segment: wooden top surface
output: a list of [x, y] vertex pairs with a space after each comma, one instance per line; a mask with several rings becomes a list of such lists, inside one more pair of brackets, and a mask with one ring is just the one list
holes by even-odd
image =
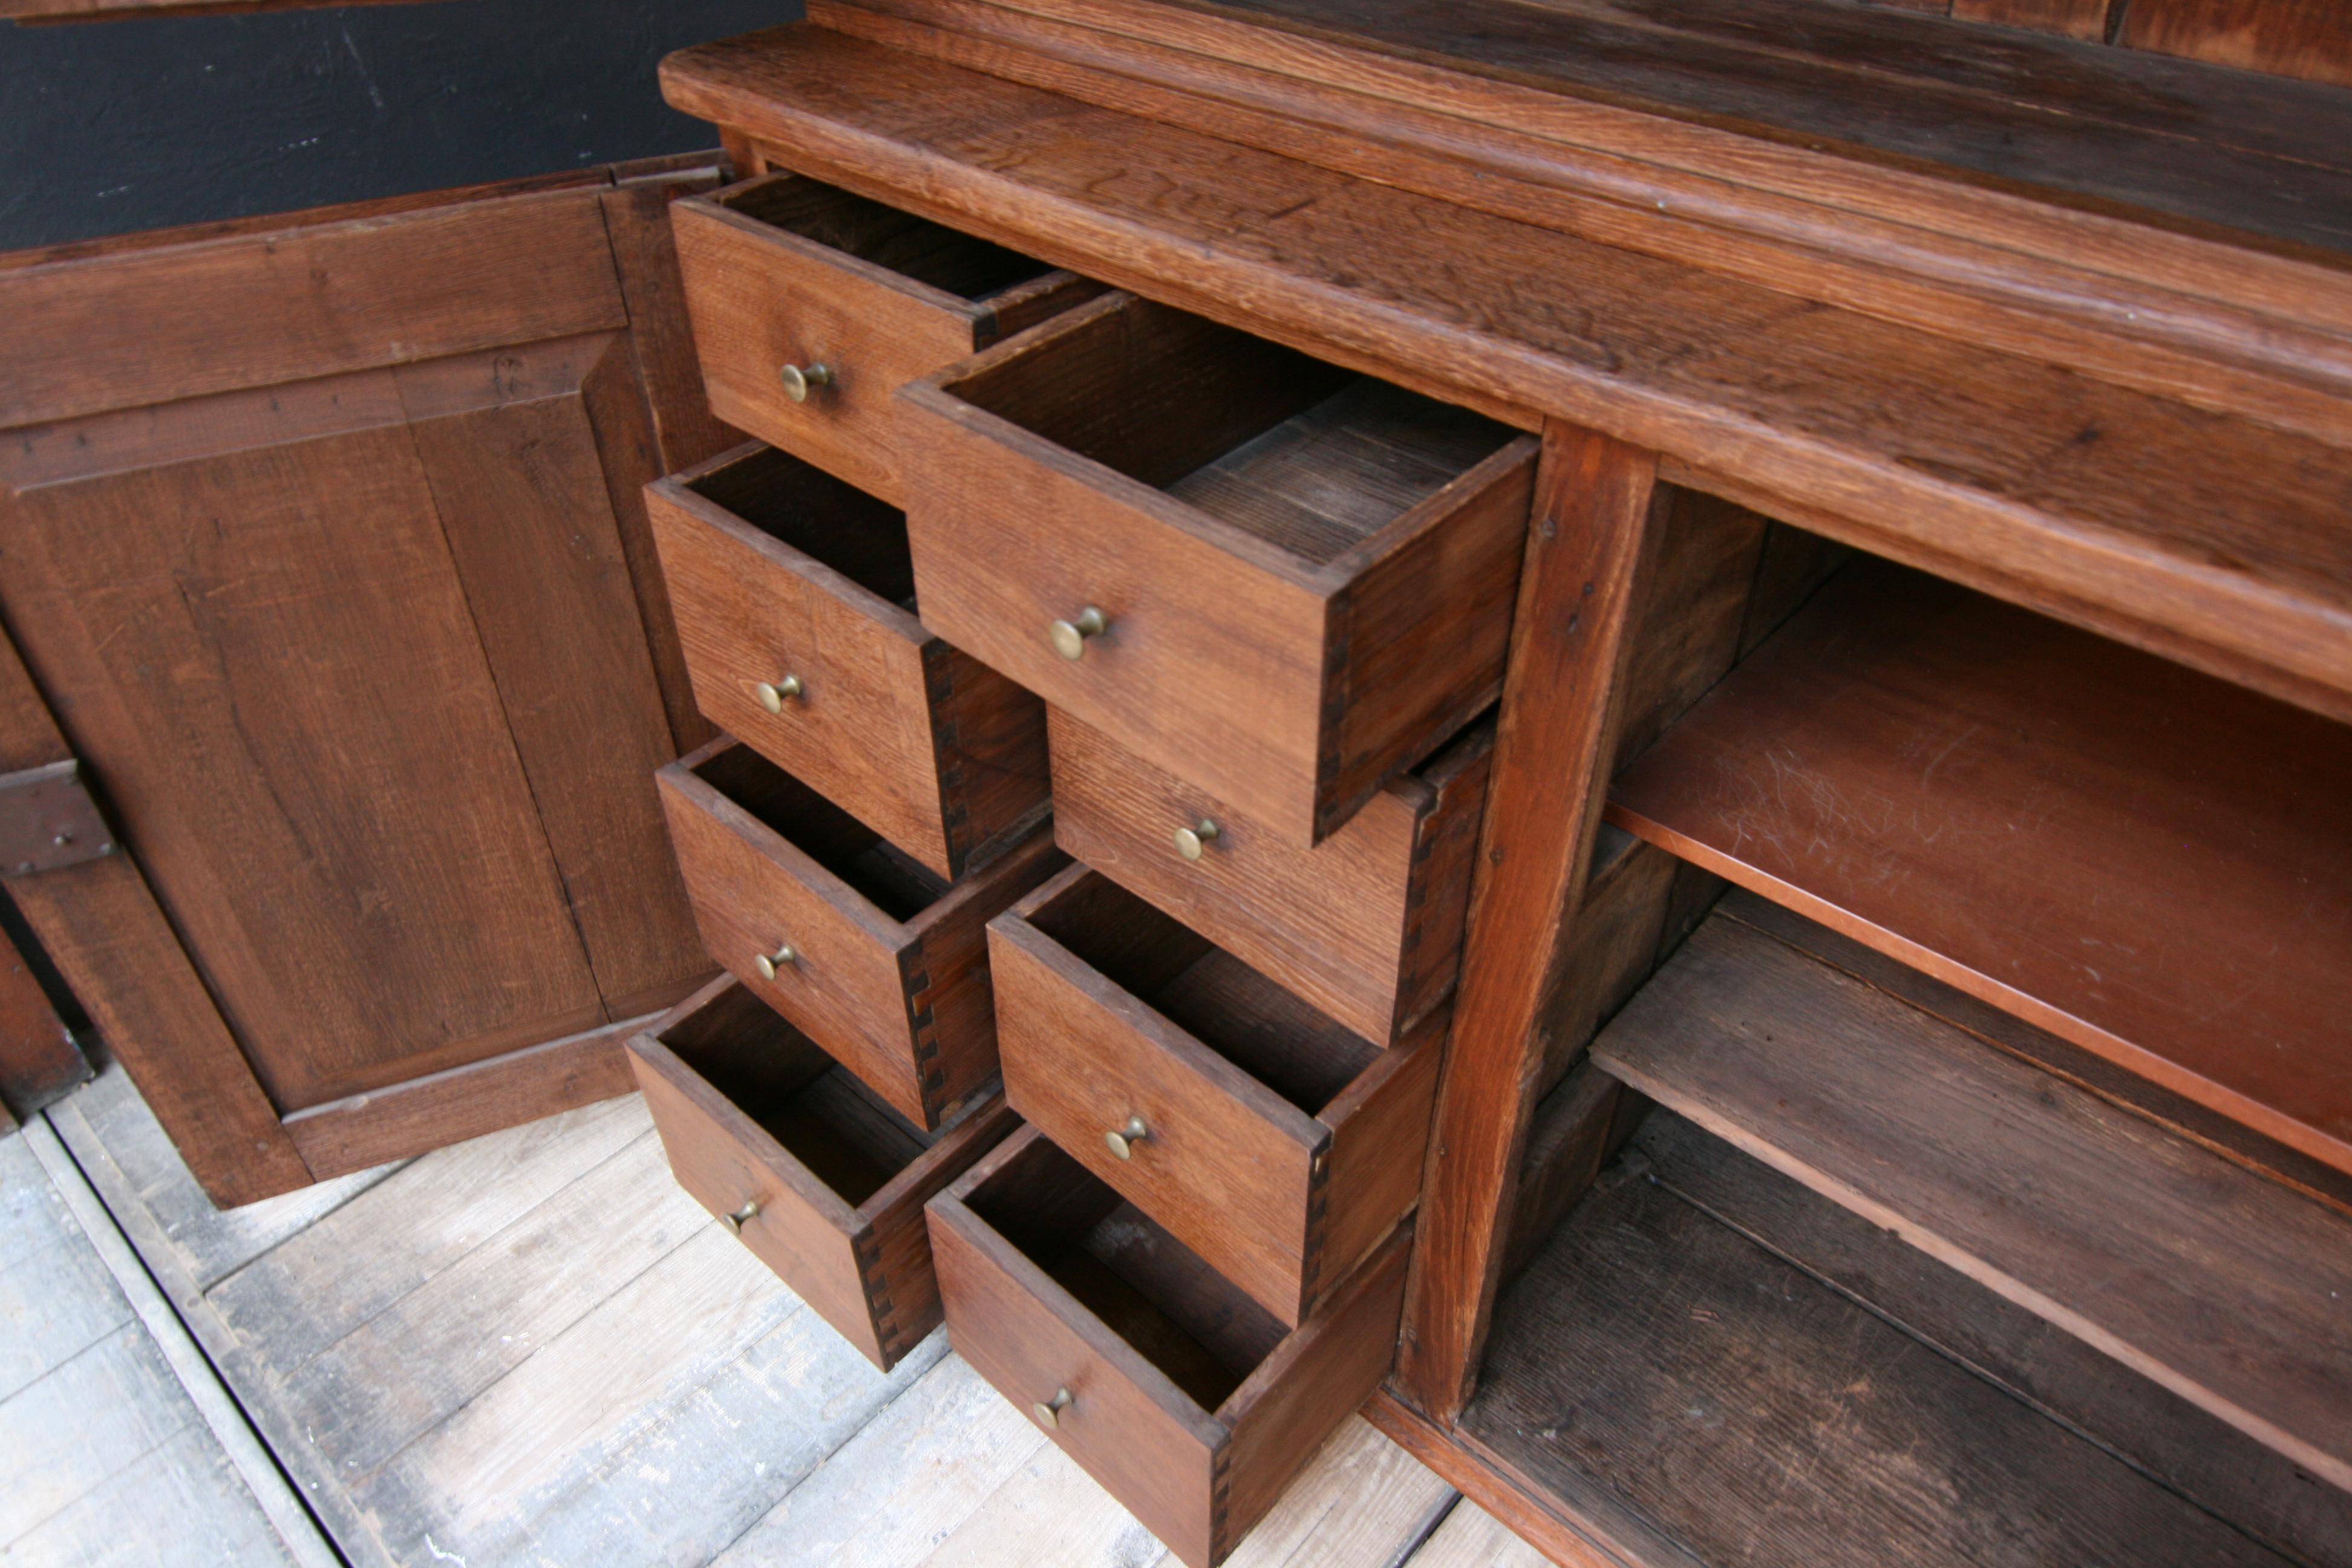
[[665, 90], [676, 107], [742, 131], [789, 165], [1118, 284], [1530, 428], [1555, 415], [1665, 454], [1669, 475], [2336, 715], [2352, 709], [2352, 451], [2051, 366], [1479, 211], [803, 25], [682, 51], [664, 66]]
[[1612, 821], [2329, 1164], [2352, 1171], [2352, 731], [1915, 573], [1868, 562], [1847, 569], [1612, 784]]
[[2352, 91], [2022, 30], [1992, 29], [1908, 10], [1814, 0], [1154, 0], [1175, 8], [1426, 61], [1567, 97], [1598, 99], [1789, 142], [1928, 167], [2037, 191], [2048, 197], [2137, 210], [2326, 250], [2352, 251]]

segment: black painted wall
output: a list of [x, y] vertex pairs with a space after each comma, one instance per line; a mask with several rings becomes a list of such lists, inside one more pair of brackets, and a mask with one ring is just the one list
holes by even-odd
[[22, 26], [0, 22], [0, 249], [470, 184], [715, 145], [710, 127], [669, 110], [660, 100], [654, 71], [661, 56], [679, 47], [795, 19], [799, 0], [440, 0], [412, 4]]

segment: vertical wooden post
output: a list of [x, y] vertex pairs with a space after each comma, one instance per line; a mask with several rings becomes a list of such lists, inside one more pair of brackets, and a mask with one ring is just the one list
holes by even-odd
[[1520, 1161], [1544, 1050], [1537, 1032], [1584, 888], [1605, 788], [1616, 691], [1655, 482], [1656, 456], [1574, 426], [1548, 424], [1516, 612], [1458, 995], [1435, 1113], [1396, 1377], [1402, 1394], [1431, 1417], [1451, 1422], [1472, 1393], [1499, 1275]]

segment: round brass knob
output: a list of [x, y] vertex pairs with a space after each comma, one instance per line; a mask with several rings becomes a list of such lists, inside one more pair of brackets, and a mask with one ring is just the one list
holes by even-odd
[[787, 364], [781, 367], [779, 374], [781, 384], [787, 396], [796, 403], [805, 402], [813, 387], [832, 385], [835, 380], [834, 372], [827, 364], [817, 363], [803, 366]]
[[1127, 1161], [1132, 1159], [1133, 1146], [1145, 1141], [1151, 1135], [1150, 1130], [1140, 1115], [1131, 1115], [1123, 1127], [1105, 1132], [1104, 1138], [1107, 1147], [1118, 1160]]
[[776, 981], [781, 966], [797, 963], [800, 955], [794, 946], [788, 942], [780, 945], [773, 954], [761, 953], [755, 957], [754, 966], [762, 980], [772, 982]]
[[1202, 817], [1195, 826], [1180, 827], [1175, 830], [1173, 837], [1177, 850], [1187, 860], [1197, 861], [1202, 859], [1206, 845], [1220, 838], [1221, 829], [1213, 819]]
[[804, 694], [803, 683], [796, 674], [787, 674], [776, 682], [756, 682], [753, 688], [756, 698], [764, 710], [772, 714], [781, 713], [787, 700], [802, 698]]
[[1049, 627], [1049, 640], [1056, 652], [1066, 659], [1075, 661], [1083, 658], [1087, 639], [1101, 635], [1107, 628], [1108, 621], [1103, 610], [1088, 605], [1072, 620], [1055, 620]]
[[722, 1216], [731, 1231], [740, 1236], [745, 1224], [757, 1216], [761, 1211], [757, 1199], [748, 1200], [738, 1209]]
[[1049, 1428], [1058, 1428], [1059, 1413], [1071, 1406], [1074, 1399], [1066, 1386], [1059, 1387], [1050, 1401], [1033, 1404], [1033, 1413], [1040, 1424]]

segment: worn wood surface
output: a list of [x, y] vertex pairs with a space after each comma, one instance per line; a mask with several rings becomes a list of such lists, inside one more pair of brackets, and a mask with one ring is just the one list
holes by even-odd
[[[2051, 202], [1926, 168], [1883, 165], [1619, 103], [1464, 71], [1455, 61], [1384, 51], [1352, 37], [1302, 38], [1228, 12], [1103, 0], [1043, 0], [1015, 7], [983, 0], [816, 0], [811, 15], [827, 26], [1477, 209], [1697, 266], [1781, 291], [2313, 433], [2341, 432], [2346, 307], [2340, 269]], [[1916, 45], [1983, 65], [2032, 42], [1964, 26]], [[2077, 84], [2101, 73], [2104, 51], [2061, 45], [2074, 57], [2055, 63]], [[1839, 22], [1834, 0], [1812, 18]]]
[[2352, 1042], [2342, 1025], [2352, 994], [2352, 837], [2342, 830], [2352, 789], [2352, 731], [1934, 580], [1879, 563], [1847, 571], [1612, 786], [1612, 819], [1679, 853], [2322, 1161], [2352, 1169]]
[[[1840, 308], [1792, 308], [1784, 294], [1123, 114], [814, 30], [788, 29], [673, 57], [665, 80], [680, 107], [746, 129], [804, 166], [940, 217], [1439, 396], [1530, 425], [1538, 408], [1666, 454], [1675, 476], [1875, 550], [1910, 559], [2331, 712], [2352, 713], [2342, 563], [2330, 565], [2350, 471], [2338, 447], [2228, 418], [1983, 346], [1920, 335]], [[1575, 276], [1580, 306], [1570, 321], [1513, 279]]]
[[[1871, 1274], [1854, 1271], [1848, 1294], [1803, 1268], [1810, 1226], [1828, 1224], [1869, 1250], [1869, 1266], [1914, 1280], [1916, 1253], [1820, 1198], [1780, 1211], [1772, 1228], [1738, 1229], [1679, 1194], [1680, 1169], [1726, 1170], [1727, 1184], [1789, 1186], [1784, 1179], [1670, 1116], [1654, 1116], [1633, 1145], [1643, 1155], [1612, 1169], [1498, 1308], [1482, 1394], [1464, 1414], [1464, 1432], [1552, 1493], [1593, 1538], [1642, 1563], [2030, 1564], [2056, 1561], [2280, 1564], [2290, 1560], [2222, 1521], [2072, 1423], [2063, 1423], [1895, 1316], [1877, 1316]], [[1989, 1300], [1980, 1288], [1948, 1269], [1929, 1284], [1949, 1301], [1940, 1321], [1963, 1321]], [[2237, 1461], [2223, 1444], [2209, 1465], [2223, 1469]], [[2128, 1384], [2135, 1374], [2109, 1362], [2107, 1378]]]
[[2131, 0], [2124, 8], [2118, 42], [2128, 47], [2347, 87], [2352, 85], [2352, 31], [2325, 5], [2297, 5], [2286, 0]]
[[1443, 1421], [1458, 1410], [1475, 1381], [1488, 1314], [1507, 1243], [1512, 1197], [1547, 1051], [1538, 1026], [1558, 984], [1592, 856], [1612, 747], [1612, 708], [1627, 655], [1623, 640], [1651, 530], [1655, 459], [1601, 436], [1557, 424], [1548, 429], [1519, 589], [1456, 1006], [1433, 1127], [1397, 1380], [1408, 1400]]
[[[930, 1129], [997, 1076], [996, 1031], [989, 988], [985, 922], [1059, 868], [1063, 862], [1042, 819], [1010, 850], [952, 884], [938, 879], [815, 793], [733, 741], [724, 739], [662, 770], [659, 783], [698, 919], [713, 957], [749, 988], [803, 1030], [917, 1124]], [[772, 963], [772, 980], [757, 967], [762, 956]], [[786, 944], [795, 957], [773, 961]]]
[[1596, 1041], [1593, 1058], [1610, 1073], [2235, 1425], [2335, 1485], [2352, 1489], [2352, 1221], [2077, 1089], [1738, 920], [1742, 893], [1701, 928]]
[[[753, 446], [655, 484], [648, 499], [696, 697], [703, 713], [941, 875], [950, 878], [1045, 803], [1047, 789], [1044, 707], [976, 660], [948, 647], [919, 622], [903, 517], [886, 504], [791, 455]], [[771, 713], [754, 689], [795, 676], [802, 689]]]
[[[1337, 830], [1398, 769], [1415, 763], [1493, 700], [1533, 446], [1491, 422], [1389, 387], [1370, 387], [1308, 356], [1160, 305], [1113, 296], [903, 391], [910, 531], [926, 625], [1150, 761], [1200, 784], [1304, 847]], [[1092, 605], [1109, 623], [1076, 662], [1055, 653], [1045, 630]]]
[[[0, 921], [0, 1112], [11, 1112], [11, 1121], [19, 1121], [89, 1079], [90, 1068], [15, 937], [16, 926]], [[0, 906], [0, 915], [11, 912]]]

